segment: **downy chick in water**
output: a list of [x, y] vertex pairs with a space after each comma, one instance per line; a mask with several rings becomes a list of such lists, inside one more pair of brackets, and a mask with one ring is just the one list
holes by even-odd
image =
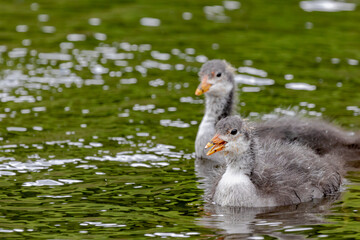
[[212, 147], [206, 155], [211, 155], [216, 152], [221, 151], [226, 162], [226, 169], [217, 184], [213, 186], [210, 192], [210, 199], [219, 205], [224, 206], [251, 207], [264, 207], [284, 205], [288, 205], [311, 201], [312, 199], [321, 198], [338, 193], [340, 190], [343, 175], [342, 166], [333, 155], [329, 154], [321, 157], [308, 147], [297, 143], [291, 143], [267, 138], [262, 140], [257, 137], [251, 127], [238, 116], [230, 116], [219, 121], [216, 125], [216, 134], [206, 146], [206, 148]]
[[[319, 155], [323, 155], [329, 153], [337, 154], [341, 156], [345, 155], [349, 155], [349, 157], [360, 156], [360, 138], [357, 136], [352, 136], [347, 132], [323, 120], [317, 119], [307, 119], [299, 117], [280, 117], [279, 119], [256, 123], [256, 134], [261, 138], [269, 137], [271, 138], [289, 142], [297, 142], [311, 148]], [[205, 112], [197, 133], [195, 144], [196, 157], [209, 159], [223, 163], [222, 157], [217, 155], [207, 156], [204, 147], [209, 140], [214, 135], [216, 123], [223, 118], [234, 114], [237, 101], [237, 90], [234, 78], [234, 69], [230, 64], [223, 60], [211, 60], [203, 64], [199, 72], [201, 82], [195, 93], [197, 95], [205, 94]]]

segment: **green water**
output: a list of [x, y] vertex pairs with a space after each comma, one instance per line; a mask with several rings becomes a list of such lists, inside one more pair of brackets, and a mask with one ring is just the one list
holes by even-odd
[[[199, 79], [196, 73], [204, 60], [216, 58], [225, 59], [241, 71], [239, 89], [240, 98], [239, 111], [243, 116], [271, 117], [270, 113], [293, 114], [293, 109], [310, 117], [321, 116], [351, 131], [359, 131], [360, 99], [360, 61], [359, 1], [349, 1], [347, 7], [356, 6], [352, 11], [340, 11], [342, 1], [333, 12], [316, 11], [310, 12], [302, 10], [299, 1], [242, 1], [240, 6], [230, 2], [230, 10], [219, 6], [229, 5], [221, 1], [160, 0], [152, 1], [141, 0], [105, 1], [66, 0], [48, 1], [0, 0], [0, 7], [0, 193], [0, 238], [38, 239], [177, 238], [214, 239], [223, 237], [231, 239], [246, 238], [261, 239], [344, 238], [353, 239], [360, 238], [359, 214], [360, 202], [360, 171], [349, 172], [347, 188], [338, 199], [274, 209], [219, 209], [202, 201], [203, 194], [194, 170], [194, 140], [203, 112], [202, 97], [193, 96]], [[154, 18], [150, 23], [158, 26], [141, 26], [141, 18]], [[299, 86], [306, 90], [293, 90]]]

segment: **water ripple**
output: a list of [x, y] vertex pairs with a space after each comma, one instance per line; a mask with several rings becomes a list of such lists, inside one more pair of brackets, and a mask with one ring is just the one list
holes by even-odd
[[144, 26], [146, 26], [155, 27], [160, 26], [161, 22], [160, 20], [156, 18], [145, 17], [140, 19], [140, 24]]
[[300, 3], [300, 7], [305, 11], [310, 12], [314, 11], [329, 12], [350, 11], [354, 11], [356, 6], [354, 3], [348, 3], [339, 1], [331, 0], [314, 0], [312, 1], [301, 1]]
[[272, 85], [276, 82], [272, 79], [264, 78], [253, 77], [255, 76], [250, 76], [242, 74], [238, 74], [236, 75], [235, 76], [235, 81], [238, 83], [250, 85], [264, 86], [265, 85]]
[[316, 90], [316, 86], [305, 83], [287, 83], [285, 86], [285, 88], [295, 90], [303, 90], [312, 91]]

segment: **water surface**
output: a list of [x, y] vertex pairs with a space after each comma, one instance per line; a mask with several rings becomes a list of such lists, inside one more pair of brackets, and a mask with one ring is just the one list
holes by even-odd
[[245, 209], [221, 208], [202, 201], [203, 189], [194, 169], [194, 140], [203, 112], [203, 98], [194, 95], [198, 80], [197, 71], [204, 62], [214, 58], [227, 59], [237, 70], [236, 80], [238, 84], [240, 97], [238, 109], [243, 116], [267, 119], [283, 114], [325, 118], [350, 131], [359, 131], [360, 97], [359, 85], [360, 73], [359, 65], [360, 51], [358, 25], [359, 20], [358, 2], [318, 1], [279, 1], [275, 4], [260, 0], [252, 1], [134, 1], [108, 2], [66, 0], [51, 2], [41, 0], [36, 2], [16, 1], [1, 1], [0, 72], [0, 173], [1, 177], [0, 232], [5, 238], [83, 239], [130, 238], [184, 238], [205, 239], [230, 238], [268, 239], [337, 238], [342, 237], [359, 238], [359, 170], [348, 173], [346, 189], [342, 194], [331, 199], [293, 206], [264, 209]]

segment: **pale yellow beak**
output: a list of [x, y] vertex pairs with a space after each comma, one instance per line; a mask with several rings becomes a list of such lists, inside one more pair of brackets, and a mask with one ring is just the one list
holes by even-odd
[[222, 139], [218, 136], [221, 136], [218, 134], [217, 133], [205, 147], [205, 149], [210, 148], [211, 146], [211, 148], [207, 153], [208, 156], [213, 154], [224, 149], [227, 142]]
[[208, 81], [208, 76], [204, 76], [201, 82], [197, 88], [195, 94], [195, 95], [199, 96], [208, 91], [212, 85]]

